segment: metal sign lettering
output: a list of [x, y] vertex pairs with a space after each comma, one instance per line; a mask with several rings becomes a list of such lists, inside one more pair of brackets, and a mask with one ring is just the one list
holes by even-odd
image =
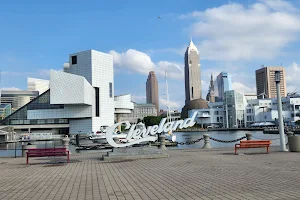
[[[191, 127], [196, 123], [195, 118], [198, 112], [194, 112], [191, 118], [188, 118], [184, 120], [178, 120], [170, 122], [165, 123], [166, 121], [166, 117], [161, 120], [159, 125], [149, 126], [146, 128], [140, 129], [136, 129], [136, 124], [131, 125], [128, 121], [124, 121], [117, 123], [110, 127], [108, 129], [106, 133], [106, 139], [109, 144], [114, 147], [125, 147], [140, 143], [142, 142], [155, 141], [157, 138], [156, 134], [158, 134], [164, 132], [166, 133], [172, 130], [173, 131], [177, 129], [179, 127], [180, 129], [184, 128]], [[122, 144], [123, 143], [116, 143], [113, 139], [115, 135], [114, 132], [117, 127], [122, 124], [126, 125], [125, 130], [129, 130], [126, 139], [127, 142]]]

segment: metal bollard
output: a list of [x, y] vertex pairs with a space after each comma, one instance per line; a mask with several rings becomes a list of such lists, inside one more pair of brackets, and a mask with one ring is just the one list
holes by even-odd
[[252, 133], [247, 133], [245, 134], [247, 138], [247, 140], [252, 140]]
[[79, 134], [76, 134], [76, 146], [79, 146], [80, 145], [79, 140]]
[[[63, 147], [67, 149], [65, 150], [69, 150], [69, 142], [70, 140], [67, 135], [62, 139], [63, 145]], [[71, 152], [70, 153], [71, 155]]]
[[204, 139], [204, 146], [201, 148], [208, 149], [212, 148], [210, 144], [210, 140], [209, 142], [210, 139], [208, 134], [205, 134], [203, 135]]
[[160, 134], [159, 137], [160, 144], [159, 149], [163, 150], [167, 150], [166, 146], [165, 145], [165, 140], [166, 136], [164, 134]]

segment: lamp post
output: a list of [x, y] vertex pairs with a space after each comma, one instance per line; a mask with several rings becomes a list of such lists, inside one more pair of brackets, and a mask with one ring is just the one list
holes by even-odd
[[276, 85], [277, 97], [278, 107], [277, 105], [278, 111], [279, 128], [280, 140], [280, 151], [287, 151], [286, 146], [284, 130], [284, 127], [282, 113], [282, 103], [280, 91], [280, 71], [275, 71], [275, 81]]

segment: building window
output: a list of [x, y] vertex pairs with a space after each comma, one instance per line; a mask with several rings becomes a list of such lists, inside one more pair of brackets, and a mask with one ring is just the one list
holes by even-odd
[[74, 64], [77, 64], [77, 56], [72, 56], [71, 58], [72, 62], [72, 66]]
[[112, 99], [113, 94], [111, 93], [113, 93], [112, 90], [112, 84], [113, 83], [109, 82], [109, 95]]
[[192, 88], [192, 99], [193, 97], [193, 86]]
[[96, 117], [99, 117], [99, 113], [100, 115], [99, 110], [100, 112], [99, 107], [99, 88], [97, 87], [95, 87], [95, 100], [96, 102], [95, 103], [96, 107], [95, 105], [96, 112], [95, 113]]

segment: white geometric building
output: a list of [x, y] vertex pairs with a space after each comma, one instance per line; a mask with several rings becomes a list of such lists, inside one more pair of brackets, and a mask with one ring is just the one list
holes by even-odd
[[114, 113], [122, 107], [123, 111], [130, 112], [133, 108], [130, 95], [126, 95], [122, 98], [114, 98], [114, 83], [113, 60], [112, 55], [92, 50], [89, 50], [81, 52], [75, 53], [69, 56], [69, 63], [64, 65], [64, 71], [60, 71], [50, 70], [50, 89], [21, 109], [19, 113], [10, 116], [4, 120], [4, 124], [22, 125], [25, 123], [31, 125], [31, 131], [36, 123], [40, 125], [62, 123], [69, 124], [69, 134], [86, 133], [88, 134], [99, 131], [101, 126], [110, 126], [114, 124]]

